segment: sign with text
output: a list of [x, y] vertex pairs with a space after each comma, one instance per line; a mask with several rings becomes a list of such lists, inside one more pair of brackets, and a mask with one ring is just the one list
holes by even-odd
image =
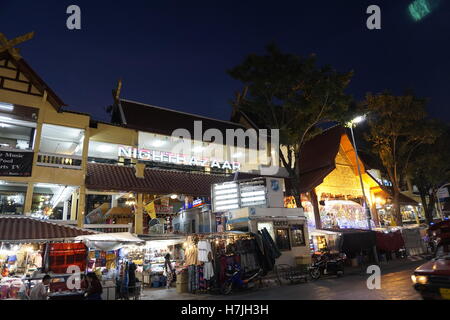
[[34, 152], [18, 151], [0, 151], [0, 176], [8, 176], [27, 177], [31, 176], [33, 159]]

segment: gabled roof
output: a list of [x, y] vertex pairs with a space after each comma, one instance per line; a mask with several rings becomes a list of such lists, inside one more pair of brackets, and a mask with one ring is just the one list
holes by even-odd
[[221, 131], [225, 137], [226, 129], [246, 129], [243, 125], [236, 123], [214, 119], [207, 117], [156, 106], [141, 103], [123, 99], [120, 99], [120, 103], [118, 107], [119, 116], [116, 115], [115, 119], [120, 119], [122, 125], [129, 128], [166, 135], [171, 135], [174, 130], [182, 128], [187, 130], [191, 133], [191, 137], [194, 138], [194, 121], [202, 121], [202, 126], [203, 132], [209, 129], [217, 129]]
[[[43, 95], [45, 90], [47, 93], [47, 98], [50, 104], [58, 111], [64, 106], [67, 106], [63, 101], [28, 64], [24, 59], [17, 60], [7, 51], [3, 51], [5, 52], [0, 53], [0, 60], [6, 60], [5, 65], [1, 67], [7, 67], [9, 62], [13, 64], [17, 68], [19, 72], [23, 73], [26, 77], [37, 90]], [[6, 77], [0, 76], [0, 78], [9, 79]], [[9, 80], [15, 80], [14, 78]]]
[[0, 216], [0, 242], [17, 241], [25, 242], [28, 241], [43, 241], [47, 240], [52, 241], [58, 240], [71, 239], [81, 235], [94, 234], [98, 232], [83, 229], [72, 226], [57, 223], [33, 218], [24, 216]]
[[299, 192], [302, 193], [309, 192], [317, 186], [322, 183], [324, 178], [334, 170], [336, 166], [335, 161], [340, 145], [341, 138], [345, 131], [343, 127], [339, 126], [334, 127], [329, 129], [305, 143], [302, 147], [300, 153], [300, 181]]

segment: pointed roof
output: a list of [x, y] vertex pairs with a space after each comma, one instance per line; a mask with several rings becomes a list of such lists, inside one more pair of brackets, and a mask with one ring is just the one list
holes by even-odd
[[[0, 53], [0, 68], [4, 68], [14, 70], [14, 69], [9, 66], [10, 63], [14, 65], [18, 72], [23, 74], [40, 93], [42, 96], [46, 90], [47, 93], [47, 98], [49, 103], [58, 111], [60, 111], [62, 107], [67, 105], [64, 102], [46, 83], [31, 67], [26, 61], [22, 58], [18, 60], [11, 55], [8, 50]], [[5, 80], [9, 80], [16, 81], [16, 79], [12, 79], [5, 76], [0, 75], [0, 82], [3, 82]], [[22, 92], [26, 94], [28, 92]]]

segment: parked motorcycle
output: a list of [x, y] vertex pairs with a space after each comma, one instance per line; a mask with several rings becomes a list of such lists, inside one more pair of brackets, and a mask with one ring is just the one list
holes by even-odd
[[322, 275], [336, 275], [338, 278], [344, 274], [344, 263], [346, 258], [345, 254], [334, 255], [328, 252], [325, 252], [313, 260], [312, 266], [309, 269], [309, 273], [312, 279], [315, 280], [319, 279]]
[[250, 274], [245, 274], [246, 279], [243, 279], [244, 273], [239, 265], [236, 264], [231, 266], [227, 269], [226, 274], [227, 278], [221, 288], [221, 293], [225, 295], [231, 294], [234, 288], [247, 288], [249, 283], [254, 280], [258, 279], [261, 275], [264, 270], [260, 269], [259, 270]]

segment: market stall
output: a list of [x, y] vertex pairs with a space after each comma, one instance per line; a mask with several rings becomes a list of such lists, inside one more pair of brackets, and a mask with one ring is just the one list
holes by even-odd
[[93, 234], [96, 232], [28, 217], [8, 216], [10, 217], [0, 217], [0, 299], [17, 299], [20, 288], [26, 294], [46, 273], [53, 277], [48, 289], [53, 298], [73, 290], [67, 288], [65, 280], [71, 275], [67, 273], [69, 266], [77, 266], [82, 273], [86, 268], [87, 249], [84, 244], [77, 243], [73, 240], [76, 236]]
[[106, 233], [76, 237], [75, 240], [82, 242], [89, 248], [87, 272], [95, 272], [101, 281], [103, 289], [103, 300], [114, 300], [118, 297], [123, 298], [128, 298], [130, 293], [136, 295], [140, 290], [140, 283], [136, 282], [136, 274], [137, 268], [131, 256], [128, 255], [128, 247], [142, 246], [144, 241], [127, 232], [120, 233]]

